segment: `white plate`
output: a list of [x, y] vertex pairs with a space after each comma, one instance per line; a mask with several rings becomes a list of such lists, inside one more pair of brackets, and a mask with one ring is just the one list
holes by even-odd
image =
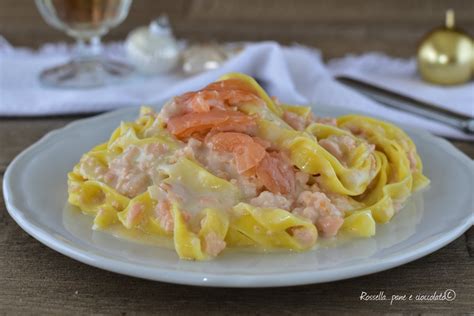
[[[134, 120], [139, 110], [130, 108], [78, 121], [48, 134], [17, 157], [10, 165], [5, 174], [3, 186], [7, 209], [16, 222], [29, 234], [46, 245], [65, 255], [90, 265], [115, 272], [153, 280], [185, 284], [208, 286], [250, 287], [282, 286], [324, 282], [359, 276], [384, 270], [409, 262], [435, 251], [458, 237], [473, 224], [473, 193], [474, 163], [448, 142], [421, 131], [406, 128], [415, 141], [425, 166], [425, 173], [432, 181], [431, 187], [411, 197], [406, 207], [387, 224], [378, 226], [375, 238], [353, 240], [342, 243], [335, 247], [321, 247], [312, 251], [301, 253], [279, 252], [266, 254], [236, 251], [226, 251], [214, 261], [206, 262], [180, 261], [173, 250], [121, 240], [106, 233], [92, 230], [90, 218], [66, 206], [67, 193], [66, 174], [86, 151], [95, 145], [106, 140], [121, 120]], [[319, 107], [314, 111], [321, 115], [340, 115], [342, 112]]]

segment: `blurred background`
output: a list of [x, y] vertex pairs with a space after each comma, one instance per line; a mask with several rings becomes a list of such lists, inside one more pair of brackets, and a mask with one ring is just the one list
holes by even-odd
[[[367, 51], [382, 51], [394, 56], [406, 57], [415, 55], [417, 42], [429, 29], [444, 23], [445, 9], [452, 8], [456, 13], [456, 23], [469, 33], [474, 33], [474, 0], [468, 0], [334, 0], [294, 0], [174, 0], [170, 1], [144, 0], [134, 0], [126, 20], [104, 37], [104, 41], [123, 40], [130, 30], [145, 24], [162, 13], [167, 13], [177, 37], [197, 41], [215, 40], [220, 41], [230, 41], [243, 40], [247, 41], [274, 40], [284, 43], [296, 42], [317, 47], [322, 50], [325, 58], [339, 57], [349, 53], [359, 53]], [[37, 47], [46, 42], [64, 41], [73, 42], [72, 38], [46, 24], [39, 14], [34, 1], [2, 0], [0, 4], [0, 32], [12, 45], [19, 46]]]

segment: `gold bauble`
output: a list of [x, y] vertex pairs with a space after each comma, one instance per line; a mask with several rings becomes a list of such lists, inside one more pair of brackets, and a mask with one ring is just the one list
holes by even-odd
[[444, 85], [451, 85], [464, 83], [470, 79], [474, 71], [473, 67], [474, 53], [474, 46], [472, 38], [464, 32], [454, 27], [454, 11], [448, 10], [446, 14], [446, 25], [433, 30], [424, 37], [418, 48], [417, 60], [419, 73], [424, 80], [432, 83]]

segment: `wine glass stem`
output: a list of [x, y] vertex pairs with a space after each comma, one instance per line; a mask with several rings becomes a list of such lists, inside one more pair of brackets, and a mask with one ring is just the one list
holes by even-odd
[[99, 36], [95, 36], [90, 38], [78, 38], [77, 41], [75, 60], [79, 61], [86, 60], [94, 60], [99, 59], [102, 51], [101, 41]]

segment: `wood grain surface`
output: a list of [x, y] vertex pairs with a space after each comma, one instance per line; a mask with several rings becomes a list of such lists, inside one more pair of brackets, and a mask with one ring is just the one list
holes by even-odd
[[[111, 31], [103, 40], [121, 40], [135, 27], [148, 24], [150, 20], [163, 13], [168, 13], [178, 37], [193, 40], [215, 40], [219, 41], [234, 40], [275, 40], [286, 43], [299, 42], [320, 48], [327, 58], [351, 53], [358, 53], [371, 50], [383, 51], [393, 55], [412, 56], [416, 51], [417, 42], [429, 30], [444, 23], [444, 11], [449, 8], [456, 10], [457, 24], [474, 35], [474, 0], [333, 0], [190, 0], [170, 0], [166, 1], [146, 0], [134, 0], [128, 18], [119, 26]], [[47, 25], [39, 15], [32, 0], [0, 0], [0, 34], [15, 45], [36, 47], [46, 41], [73, 41], [62, 33]]]
[[[46, 247], [25, 233], [8, 215], [2, 199], [0, 205], [0, 314], [93, 314], [128, 314], [132, 315], [144, 313], [165, 314], [223, 315], [234, 314], [281, 315], [319, 314], [323, 315], [336, 313], [342, 315], [357, 312], [365, 315], [385, 313], [398, 314], [431, 314], [474, 313], [474, 228], [437, 252], [403, 266], [371, 275], [348, 280], [322, 284], [292, 287], [259, 289], [226, 289], [193, 287], [154, 282], [103, 271], [72, 260]], [[80, 117], [0, 119], [0, 178], [11, 160], [22, 150], [37, 140], [47, 132], [60, 127]], [[391, 303], [387, 301], [360, 301], [362, 290], [372, 295], [382, 291], [387, 295], [409, 295], [441, 293], [447, 289], [453, 289], [457, 295], [454, 301], [417, 302], [413, 301]], [[452, 142], [473, 159], [474, 155], [474, 144], [465, 142]]]

